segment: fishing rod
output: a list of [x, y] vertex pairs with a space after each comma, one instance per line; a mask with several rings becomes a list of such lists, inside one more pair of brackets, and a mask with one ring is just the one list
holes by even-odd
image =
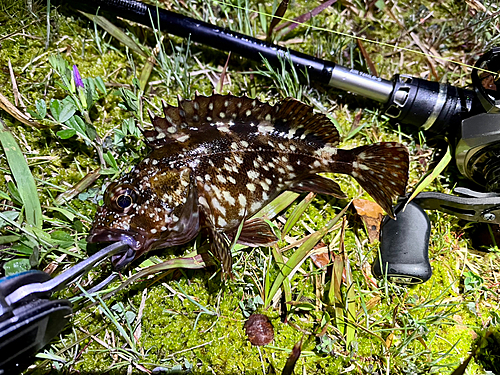
[[134, 0], [84, 0], [77, 3], [71, 2], [71, 7], [112, 17], [124, 18], [181, 37], [224, 51], [230, 51], [243, 57], [260, 62], [265, 58], [271, 65], [279, 67], [283, 59], [288, 60], [297, 71], [307, 72], [307, 76], [311, 82], [325, 83], [329, 86], [356, 94], [385, 104], [387, 115], [402, 123], [415, 126], [439, 134], [450, 126], [457, 125], [464, 118], [474, 113], [476, 109], [481, 110], [475, 91], [459, 88], [451, 85], [403, 75], [396, 75], [390, 80], [385, 79], [343, 66], [274, 44], [263, 41], [246, 35]]
[[380, 255], [373, 264], [373, 272], [377, 276], [385, 275], [393, 281], [410, 284], [423, 282], [431, 278], [432, 272], [428, 257], [430, 222], [424, 210], [439, 210], [469, 221], [500, 224], [500, 195], [496, 193], [500, 185], [500, 96], [496, 90], [496, 72], [500, 72], [500, 48], [494, 48], [479, 59], [472, 73], [473, 90], [405, 75], [395, 75], [389, 80], [378, 77], [233, 31], [134, 0], [83, 0], [77, 3], [71, 2], [70, 7], [112, 18], [123, 18], [224, 51], [230, 51], [243, 57], [260, 62], [265, 58], [272, 66], [280, 67], [283, 60], [290, 61], [289, 65], [307, 76], [309, 82], [320, 83], [356, 94], [384, 104], [385, 114], [395, 121], [420, 129], [431, 135], [446, 136], [455, 150], [455, 157], [459, 171], [469, 179], [484, 187], [486, 193], [461, 188], [455, 190], [460, 196], [429, 192], [421, 193], [402, 211], [402, 202], [396, 208], [399, 220], [385, 219], [382, 226]]

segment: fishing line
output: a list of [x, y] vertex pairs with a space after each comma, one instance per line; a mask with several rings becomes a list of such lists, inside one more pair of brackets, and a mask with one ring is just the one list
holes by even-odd
[[452, 59], [436, 55], [431, 54], [405, 47], [392, 45], [388, 43], [377, 41], [364, 37], [357, 36], [334, 30], [318, 26], [315, 26], [305, 22], [296, 21], [296, 20], [285, 17], [281, 17], [258, 10], [249, 9], [239, 5], [231, 4], [223, 1], [215, 0], [212, 3], [223, 5], [269, 17], [276, 18], [302, 26], [308, 27], [314, 30], [326, 32], [339, 35], [341, 36], [359, 40], [365, 42], [378, 45], [396, 50], [413, 53], [422, 56], [436, 59], [462, 66], [468, 68], [496, 75], [498, 72], [493, 72], [486, 69], [475, 67], [472, 65], [456, 61]]

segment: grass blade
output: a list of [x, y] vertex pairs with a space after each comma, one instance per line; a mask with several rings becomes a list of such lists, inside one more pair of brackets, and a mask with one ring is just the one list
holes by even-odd
[[281, 271], [276, 278], [272, 286], [268, 295], [266, 295], [264, 306], [268, 307], [274, 296], [283, 283], [283, 282], [291, 273], [294, 268], [298, 265], [307, 257], [311, 250], [325, 235], [345, 213], [350, 205], [350, 203], [326, 225], [326, 226], [312, 234], [293, 254], [281, 269]]
[[146, 53], [133, 39], [126, 35], [124, 31], [117, 27], [112, 23], [102, 16], [94, 15], [80, 11], [84, 15], [97, 24], [115, 38], [135, 52], [145, 57], [149, 57]]
[[298, 204], [292, 213], [287, 220], [283, 229], [282, 233], [282, 237], [289, 233], [289, 232], [295, 225], [301, 216], [314, 198], [316, 194], [311, 192]]
[[278, 213], [282, 211], [295, 201], [299, 196], [300, 194], [293, 192], [289, 191], [285, 191], [275, 199], [256, 213], [253, 217], [264, 217], [268, 219], [274, 218]]
[[449, 145], [446, 153], [438, 164], [431, 173], [426, 176], [418, 185], [410, 197], [406, 204], [407, 204], [413, 199], [436, 179], [446, 167], [448, 165], [452, 158], [450, 146]]
[[3, 148], [11, 171], [17, 186], [19, 193], [24, 205], [26, 221], [30, 226], [40, 228], [42, 227], [42, 212], [35, 182], [32, 175], [26, 160], [20, 148], [15, 139], [6, 126], [2, 119], [0, 119], [0, 142]]

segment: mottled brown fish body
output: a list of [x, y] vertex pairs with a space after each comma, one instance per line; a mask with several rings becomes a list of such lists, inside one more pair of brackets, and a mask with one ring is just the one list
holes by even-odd
[[317, 175], [323, 172], [350, 174], [388, 213], [392, 215], [392, 199], [404, 193], [407, 180], [408, 166], [408, 154], [405, 148], [395, 143], [382, 143], [345, 150], [335, 148], [339, 140], [338, 132], [324, 114], [314, 114], [311, 107], [292, 99], [287, 99], [273, 106], [249, 98], [218, 95], [208, 97], [197, 96], [193, 101], [179, 101], [179, 107], [165, 106], [164, 117], [152, 117], [155, 129], [144, 132], [148, 144], [153, 150], [138, 166], [107, 189], [104, 206], [100, 207], [89, 238], [91, 242], [125, 240], [132, 249], [127, 256], [115, 259], [115, 265], [122, 266], [148, 250], [182, 244], [194, 238], [202, 227], [207, 227], [212, 235], [213, 250], [227, 272], [231, 271], [231, 259], [228, 236], [232, 236], [240, 224], [245, 222], [238, 241], [251, 246], [268, 245], [276, 241], [275, 235], [263, 220], [249, 218], [285, 190], [309, 191], [341, 197], [346, 197], [334, 181]]

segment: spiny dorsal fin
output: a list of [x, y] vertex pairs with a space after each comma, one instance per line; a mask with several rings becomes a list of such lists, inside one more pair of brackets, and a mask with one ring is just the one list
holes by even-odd
[[204, 142], [220, 135], [219, 129], [226, 130], [237, 120], [257, 123], [270, 118], [270, 114], [278, 109], [268, 104], [260, 102], [259, 100], [246, 97], [236, 97], [232, 95], [223, 95], [215, 94], [209, 97], [203, 96], [196, 96], [194, 100], [185, 100], [178, 98], [178, 106], [176, 107], [163, 103], [163, 117], [156, 116], [152, 121], [155, 129], [143, 132], [147, 143], [151, 148], [159, 148], [175, 142], [185, 142], [193, 136], [196, 138], [196, 134], [201, 134]]
[[325, 114], [313, 112], [313, 107], [307, 105], [293, 98], [287, 98], [279, 103], [279, 109], [276, 115], [276, 121], [281, 121], [291, 129], [295, 129], [297, 133], [294, 133], [293, 138], [314, 141], [319, 141], [327, 143], [331, 146], [336, 146], [340, 140], [339, 134], [332, 122]]
[[145, 131], [144, 134], [148, 145], [153, 148], [160, 148], [173, 143], [181, 143], [185, 149], [197, 145], [197, 142], [205, 142], [213, 140], [230, 131], [267, 134], [282, 134], [290, 139], [304, 140], [320, 144], [334, 146], [339, 143], [339, 135], [333, 124], [326, 115], [313, 112], [313, 108], [292, 98], [285, 99], [273, 106], [247, 97], [236, 97], [232, 95], [225, 95], [215, 94], [209, 97], [203, 96], [196, 96], [194, 100], [184, 100], [178, 97], [178, 106], [176, 107], [163, 103], [164, 117], [154, 117], [152, 121], [154, 126], [154, 130]]

